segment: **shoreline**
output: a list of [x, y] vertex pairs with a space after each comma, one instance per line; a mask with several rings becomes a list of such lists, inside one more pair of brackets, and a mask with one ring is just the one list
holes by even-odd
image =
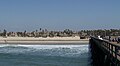
[[78, 44], [76, 45], [81, 44], [89, 44], [89, 39], [81, 39], [78, 37], [51, 37], [53, 38], [49, 37], [45, 38], [39, 37], [38, 38], [32, 37], [8, 37], [6, 38], [0, 37], [0, 44], [23, 44], [30, 45], [28, 44], [33, 45], [31, 44], [36, 45], [37, 44], [38, 46], [40, 44], [41, 45], [49, 44], [47, 45], [56, 44], [58, 45], [59, 44], [64, 44], [62, 45], [67, 44]]
[[46, 44], [88, 44], [90, 42], [88, 41], [9, 41], [3, 42], [5, 41], [0, 41], [0, 44], [29, 44], [27, 45], [32, 44], [41, 44], [39, 45]]

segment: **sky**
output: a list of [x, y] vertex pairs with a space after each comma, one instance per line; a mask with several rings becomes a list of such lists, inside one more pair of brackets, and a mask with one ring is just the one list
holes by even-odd
[[35, 30], [40, 28], [44, 29], [55, 30], [61, 30], [68, 29], [77, 30], [81, 30], [86, 29], [84, 30], [98, 29], [120, 29], [120, 0], [0, 0], [0, 29], [5, 29], [9, 31], [22, 31], [26, 30], [30, 31]]

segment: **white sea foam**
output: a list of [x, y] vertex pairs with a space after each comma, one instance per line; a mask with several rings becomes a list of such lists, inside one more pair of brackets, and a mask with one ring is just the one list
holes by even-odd
[[84, 49], [88, 47], [88, 45], [23, 45], [17, 44], [19, 45], [15, 44], [17, 45], [7, 44], [1, 44], [0, 47], [9, 47], [7, 46], [14, 47], [24, 47], [38, 49], [47, 49], [60, 48], [72, 48], [70, 49], [75, 48], [83, 48]]
[[28, 54], [26, 53], [34, 55], [33, 54], [43, 55], [56, 56], [79, 56], [81, 54], [89, 52], [88, 51], [88, 45], [19, 45], [21, 44], [17, 45], [12, 45], [8, 44], [6, 45], [2, 44], [4, 45], [0, 45], [0, 53], [15, 53]]

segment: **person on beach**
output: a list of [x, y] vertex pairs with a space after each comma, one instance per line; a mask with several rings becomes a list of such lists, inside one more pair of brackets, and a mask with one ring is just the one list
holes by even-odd
[[5, 41], [6, 44], [7, 42], [7, 40], [3, 40]]

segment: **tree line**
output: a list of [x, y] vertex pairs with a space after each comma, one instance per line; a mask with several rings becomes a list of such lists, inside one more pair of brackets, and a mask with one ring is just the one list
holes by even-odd
[[4, 30], [0, 32], [0, 36], [5, 37], [70, 37], [74, 36], [72, 37], [76, 36], [85, 37], [94, 36], [98, 36], [99, 35], [104, 37], [107, 36], [120, 36], [120, 29], [105, 29], [91, 30], [86, 30], [74, 31], [70, 29], [66, 29], [62, 31], [50, 31], [46, 29], [42, 29], [40, 28], [39, 30], [31, 31], [32, 32], [27, 32], [26, 30], [22, 32], [8, 32], [5, 28]]

